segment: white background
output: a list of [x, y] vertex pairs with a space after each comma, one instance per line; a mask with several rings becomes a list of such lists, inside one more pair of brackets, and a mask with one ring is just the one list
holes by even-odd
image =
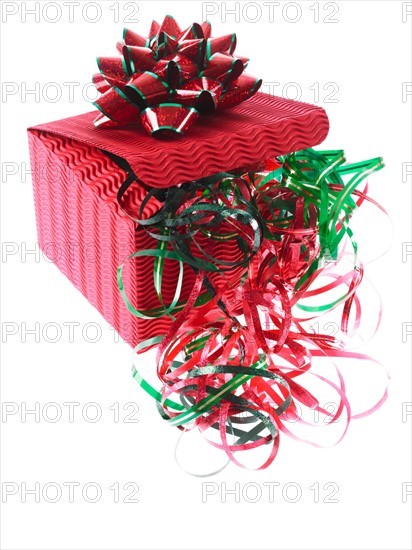
[[[387, 208], [395, 224], [392, 248], [383, 258], [367, 266], [367, 274], [383, 298], [384, 316], [380, 332], [362, 351], [371, 353], [383, 363], [391, 375], [389, 399], [376, 414], [353, 424], [342, 444], [322, 451], [282, 436], [279, 457], [267, 471], [253, 472], [231, 466], [209, 481], [217, 494], [202, 499], [202, 480], [185, 474], [174, 462], [173, 451], [179, 432], [163, 424], [152, 402], [137, 386], [130, 375], [131, 349], [116, 337], [102, 318], [40, 252], [28, 256], [24, 250], [35, 249], [36, 233], [30, 175], [23, 173], [29, 162], [26, 127], [91, 110], [86, 86], [95, 70], [95, 56], [115, 54], [115, 42], [121, 38], [124, 18], [138, 7], [127, 26], [145, 35], [152, 20], [171, 12], [183, 27], [202, 19], [202, 2], [128, 2], [129, 6], [111, 1], [100, 3], [101, 18], [93, 24], [96, 12], [92, 5], [85, 14], [79, 6], [74, 6], [72, 23], [68, 7], [61, 4], [61, 19], [57, 22], [56, 2], [40, 2], [39, 21], [23, 12], [35, 2], [2, 2], [2, 237], [2, 308], [3, 348], [1, 390], [3, 403], [14, 403], [16, 414], [2, 417], [2, 481], [19, 489], [2, 504], [1, 546], [6, 549], [145, 549], [187, 548], [270, 549], [410, 549], [410, 496], [402, 499], [402, 485], [411, 482], [410, 461], [411, 416], [402, 419], [402, 404], [411, 402], [410, 336], [402, 343], [402, 324], [410, 322], [410, 257], [402, 258], [402, 242], [410, 242], [411, 176], [402, 181], [402, 163], [411, 162], [410, 119], [412, 95], [402, 97], [402, 83], [412, 81], [410, 51], [412, 14], [403, 21], [404, 2], [339, 1], [334, 23], [324, 21], [335, 3], [299, 2], [297, 12], [294, 3], [239, 2], [238, 15], [228, 14], [224, 23], [225, 3], [207, 3], [214, 36], [236, 31], [238, 39], [237, 53], [252, 58], [247, 72], [279, 84], [274, 90], [294, 94], [289, 82], [297, 82], [303, 101], [317, 102], [326, 109], [332, 126], [324, 148], [344, 148], [349, 162], [383, 155], [387, 167], [370, 179], [370, 194]], [[375, 239], [381, 239], [384, 248], [387, 222], [367, 209], [358, 224], [361, 252], [367, 259], [375, 255]], [[22, 483], [32, 488], [36, 482], [42, 487], [51, 482], [63, 488], [61, 500], [53, 504], [30, 495], [22, 503]], [[47, 421], [48, 410], [36, 422], [33, 415], [21, 418], [23, 402], [33, 409], [34, 403], [56, 402], [64, 412], [57, 423]], [[372, 370], [362, 377], [362, 366], [356, 391], [369, 399], [379, 394], [382, 375]], [[93, 424], [82, 417], [82, 406], [95, 401], [103, 411], [101, 420]], [[81, 488], [92, 481], [103, 491], [99, 502], [92, 504], [82, 497]], [[138, 503], [123, 503], [127, 481], [139, 485]], [[125, 423], [123, 406], [130, 401], [138, 404], [137, 423]], [[62, 327], [61, 340], [51, 343], [52, 334], [42, 334], [47, 322]], [[324, 502], [327, 482], [338, 484], [337, 503]], [[325, 84], [337, 83], [336, 103], [325, 103]], [[101, 327], [101, 340], [92, 344], [93, 332], [81, 334], [88, 322]], [[80, 483], [71, 504], [64, 482]], [[239, 503], [232, 494], [222, 503], [225, 487], [240, 489]], [[65, 402], [80, 402], [71, 424]], [[153, 355], [139, 358], [143, 368], [154, 369]], [[71, 343], [67, 322], [78, 322], [74, 339]], [[39, 324], [40, 336], [24, 335], [26, 329]], [[120, 483], [120, 502], [114, 502], [114, 492], [108, 487]], [[120, 404], [120, 422], [114, 422], [112, 404]], [[271, 500], [266, 483], [279, 483]], [[320, 502], [315, 502], [313, 484], [320, 486]], [[292, 503], [296, 486], [301, 488], [301, 500]], [[259, 488], [262, 493], [259, 502], [250, 502]], [[14, 336], [5, 334], [4, 328], [17, 327]], [[78, 83], [70, 97], [68, 82]], [[319, 83], [320, 97], [310, 88]], [[38, 95], [25, 94], [37, 85]], [[268, 3], [274, 6], [272, 22]], [[227, 10], [236, 3], [226, 2]], [[318, 6], [319, 22], [314, 21]]]

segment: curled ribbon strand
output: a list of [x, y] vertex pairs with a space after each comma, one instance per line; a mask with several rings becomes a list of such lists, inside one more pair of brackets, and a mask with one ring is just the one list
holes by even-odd
[[[324, 417], [326, 427], [342, 419], [341, 439], [346, 432], [351, 418], [370, 414], [385, 401], [386, 389], [375, 406], [361, 414], [352, 415], [343, 377], [334, 362], [335, 358], [375, 360], [359, 353], [345, 351], [344, 341], [334, 336], [304, 330], [304, 322], [333, 311], [340, 312], [340, 327], [344, 337], [359, 329], [361, 309], [357, 292], [363, 276], [363, 267], [358, 257], [357, 244], [349, 225], [352, 214], [364, 201], [368, 201], [366, 177], [384, 167], [381, 157], [354, 164], [346, 164], [343, 151], [318, 151], [308, 149], [269, 161], [260, 166], [236, 170], [163, 190], [151, 189], [138, 212], [127, 211], [124, 197], [137, 179], [132, 176], [119, 193], [118, 200], [127, 215], [156, 240], [157, 248], [136, 252], [126, 260], [126, 264], [136, 256], [154, 257], [154, 283], [160, 306], [149, 311], [138, 311], [131, 303], [122, 284], [123, 264], [119, 269], [119, 287], [131, 313], [146, 318], [169, 315], [174, 321], [168, 333], [140, 343], [135, 349], [136, 354], [157, 346], [157, 374], [164, 387], [159, 391], [149, 384], [137, 368], [133, 367], [133, 377], [156, 401], [161, 416], [171, 425], [183, 430], [197, 427], [213, 446], [223, 449], [234, 464], [245, 466], [237, 454], [269, 444], [268, 456], [258, 469], [268, 468], [276, 456], [281, 431], [297, 439], [289, 423], [291, 419], [304, 425], [310, 424], [299, 412], [303, 409], [315, 411]], [[166, 258], [189, 266], [196, 272], [196, 281], [188, 299], [181, 300], [182, 279], [179, 275], [173, 301], [168, 306], [162, 302], [162, 282]], [[309, 375], [334, 394], [337, 406], [333, 413], [323, 408], [320, 401], [304, 386]], [[152, 217], [145, 216], [145, 206], [154, 197], [161, 206]], [[236, 252], [229, 259], [222, 251], [227, 240], [236, 243]], [[314, 358], [330, 359], [321, 375], [314, 367]], [[206, 436], [210, 428], [219, 434], [220, 442]], [[320, 298], [322, 303], [314, 305], [312, 300]], [[342, 246], [345, 239], [351, 250]], [[304, 440], [316, 446], [316, 440]]]

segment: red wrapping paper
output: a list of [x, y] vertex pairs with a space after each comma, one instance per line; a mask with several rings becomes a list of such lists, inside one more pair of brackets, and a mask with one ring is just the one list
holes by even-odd
[[[128, 343], [134, 346], [141, 341], [166, 331], [172, 321], [167, 318], [151, 320], [140, 319], [129, 313], [117, 288], [116, 270], [124, 258], [133, 251], [154, 247], [152, 240], [143, 230], [135, 231], [134, 224], [120, 210], [116, 201], [117, 192], [126, 177], [125, 172], [101, 151], [105, 151], [125, 159], [143, 183], [134, 187], [127, 199], [136, 210], [147, 193], [148, 186], [166, 187], [242, 166], [252, 165], [269, 158], [319, 144], [326, 137], [329, 126], [326, 112], [319, 107], [258, 93], [245, 103], [212, 119], [202, 119], [179, 142], [167, 143], [153, 139], [142, 129], [100, 129], [93, 126], [94, 112], [30, 128], [29, 135], [39, 245], [45, 253]], [[153, 287], [153, 261], [142, 257], [123, 275], [138, 308], [144, 310], [159, 305]], [[168, 280], [164, 281], [164, 296], [167, 303], [172, 301], [179, 268], [177, 262], [170, 262], [166, 271]], [[185, 267], [182, 300], [188, 297], [196, 276]], [[226, 241], [219, 246], [218, 254], [232, 259], [237, 247]], [[63, 251], [59, 256], [53, 252], [57, 249]], [[151, 203], [150, 208], [155, 211], [156, 205]]]

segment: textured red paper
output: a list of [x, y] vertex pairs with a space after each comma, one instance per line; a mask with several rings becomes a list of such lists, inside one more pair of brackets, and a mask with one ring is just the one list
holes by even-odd
[[167, 187], [223, 171], [253, 164], [272, 157], [285, 154], [317, 145], [325, 139], [329, 129], [329, 122], [325, 111], [320, 107], [276, 97], [261, 93], [257, 93], [249, 100], [233, 109], [225, 111], [214, 117], [202, 117], [185, 137], [171, 141], [157, 140], [137, 125], [132, 128], [122, 129], [109, 129], [95, 128], [92, 121], [95, 116], [95, 112], [77, 116], [38, 126], [34, 128], [77, 140], [107, 151], [126, 159], [137, 176], [146, 184], [155, 187]]
[[[136, 318], [126, 308], [117, 287], [117, 268], [127, 255], [135, 251], [155, 247], [156, 243], [121, 212], [116, 201], [117, 191], [127, 175], [99, 149], [111, 152], [126, 159], [139, 177], [147, 184], [160, 187], [181, 183], [214, 173], [255, 163], [268, 158], [318, 144], [326, 137], [329, 125], [325, 111], [318, 107], [257, 93], [253, 98], [231, 111], [204, 121], [193, 128], [187, 137], [171, 142], [157, 141], [138, 128], [117, 130], [97, 129], [92, 125], [93, 112], [28, 129], [39, 245], [45, 253], [128, 343], [135, 345], [142, 340], [165, 332], [172, 322], [167, 318], [148, 320]], [[153, 286], [153, 260], [141, 258], [124, 274], [125, 284], [138, 309], [150, 309], [159, 305]], [[178, 273], [178, 262], [170, 262], [167, 266], [163, 294], [166, 304], [172, 301]], [[146, 194], [145, 188], [136, 184], [126, 199], [137, 208]], [[194, 275], [190, 268], [185, 268], [182, 299], [186, 299], [193, 285]], [[233, 260], [238, 246], [226, 241], [220, 251], [221, 257]]]

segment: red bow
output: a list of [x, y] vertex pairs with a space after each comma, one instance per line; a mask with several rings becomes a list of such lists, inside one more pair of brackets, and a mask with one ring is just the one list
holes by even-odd
[[101, 111], [94, 121], [95, 125], [101, 127], [124, 126], [139, 120], [150, 134], [158, 136], [182, 135], [194, 122], [200, 114], [212, 114], [223, 108], [232, 107], [251, 97], [259, 88], [262, 81], [245, 74], [248, 58], [234, 56], [236, 37], [235, 33], [211, 39], [211, 26], [209, 22], [197, 23], [182, 31], [172, 16], [166, 16], [161, 26], [154, 20], [151, 26], [149, 38], [145, 38], [125, 28], [122, 42], [116, 45], [122, 57], [98, 57], [97, 62], [101, 73], [94, 74], [93, 81], [101, 95], [94, 105]]

